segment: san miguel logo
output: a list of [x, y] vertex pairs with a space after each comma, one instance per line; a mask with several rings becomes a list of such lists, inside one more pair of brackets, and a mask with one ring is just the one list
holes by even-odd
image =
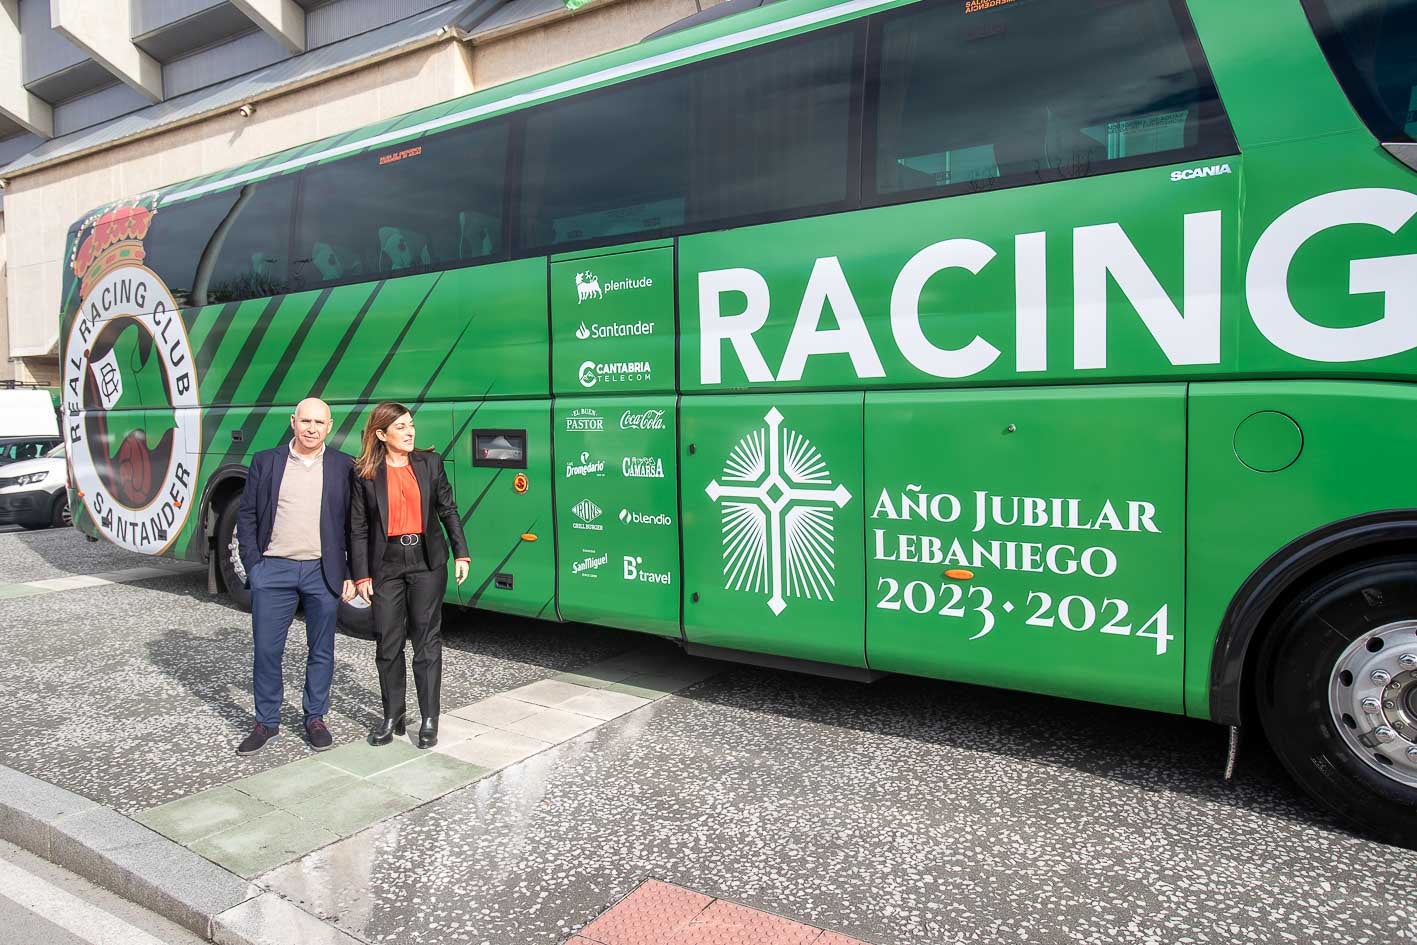
[[79, 302], [66, 340], [64, 362], [64, 407], [69, 460], [74, 485], [98, 530], [115, 545], [153, 555], [167, 550], [191, 513], [195, 476], [188, 450], [200, 441], [199, 401], [193, 355], [179, 308], [163, 281], [144, 265], [144, 241], [155, 212], [141, 201], [112, 208], [85, 224], [68, 265], [80, 281]]
[[832, 485], [831, 476], [819, 452], [805, 436], [782, 426], [782, 414], [774, 407], [763, 417], [768, 424], [743, 436], [731, 451], [722, 471], [723, 484], [713, 479], [705, 489], [710, 499], [721, 507], [725, 588], [768, 596], [767, 605], [776, 616], [787, 607], [787, 597], [833, 600], [835, 581], [835, 512], [850, 502], [851, 494], [843, 484]]

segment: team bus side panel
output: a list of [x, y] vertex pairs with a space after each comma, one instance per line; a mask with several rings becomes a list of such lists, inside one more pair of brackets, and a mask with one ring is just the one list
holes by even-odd
[[1417, 385], [1344, 381], [1274, 381], [1194, 384], [1190, 389], [1188, 435], [1189, 507], [1186, 572], [1191, 576], [1189, 602], [1193, 632], [1187, 643], [1186, 709], [1189, 715], [1204, 718], [1212, 714], [1212, 655], [1220, 626], [1237, 590], [1272, 554], [1315, 529], [1372, 512], [1417, 509], [1417, 490], [1412, 471], [1417, 468], [1417, 439], [1410, 432], [1417, 409]]
[[868, 393], [866, 406], [867, 650], [871, 668], [951, 679], [1179, 713], [1184, 656], [1185, 386], [1161, 384], [941, 392]]

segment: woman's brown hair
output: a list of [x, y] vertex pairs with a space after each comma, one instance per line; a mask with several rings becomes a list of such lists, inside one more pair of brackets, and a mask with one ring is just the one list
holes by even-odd
[[[367, 421], [363, 432], [361, 453], [355, 461], [355, 472], [361, 479], [374, 479], [377, 471], [385, 462], [387, 454], [387, 446], [375, 434], [379, 431], [385, 431], [403, 415], [412, 413], [410, 409], [402, 403], [388, 401], [377, 404]], [[431, 450], [425, 449], [417, 451], [424, 452]]]

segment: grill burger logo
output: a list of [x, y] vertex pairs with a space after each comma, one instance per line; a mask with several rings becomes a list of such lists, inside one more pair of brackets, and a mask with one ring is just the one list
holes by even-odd
[[163, 281], [146, 266], [143, 242], [155, 213], [150, 198], [120, 205], [85, 221], [68, 264], [78, 281], [78, 302], [64, 347], [63, 392], [67, 454], [77, 498], [100, 533], [116, 544], [140, 553], [157, 554], [168, 549], [190, 516], [195, 476], [189, 449], [200, 442], [200, 417], [193, 355], [177, 303]]

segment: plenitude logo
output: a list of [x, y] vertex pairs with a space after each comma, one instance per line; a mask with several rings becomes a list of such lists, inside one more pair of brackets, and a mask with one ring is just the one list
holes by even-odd
[[575, 273], [575, 283], [577, 291], [578, 305], [590, 301], [603, 300], [605, 296], [612, 293], [654, 287], [653, 277], [628, 277], [621, 279], [612, 279], [602, 284], [597, 275], [588, 270]]

